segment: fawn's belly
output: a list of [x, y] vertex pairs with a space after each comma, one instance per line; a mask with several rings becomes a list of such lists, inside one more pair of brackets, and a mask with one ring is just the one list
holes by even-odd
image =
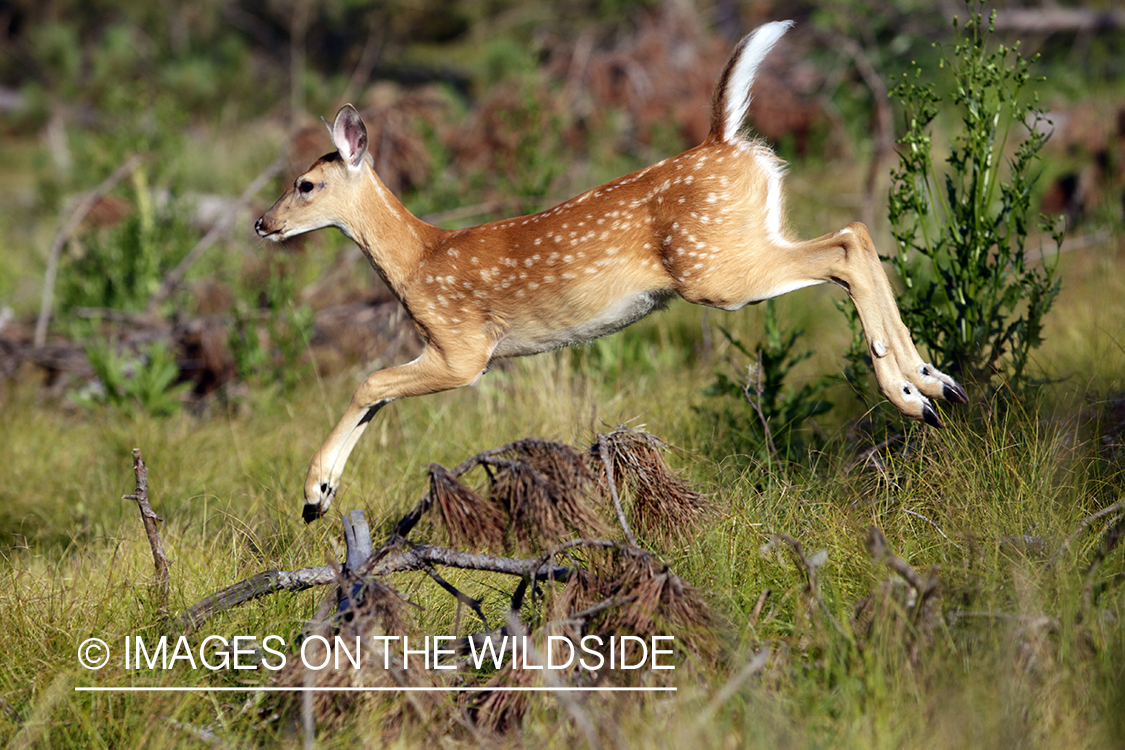
[[644, 291], [626, 295], [599, 305], [592, 311], [571, 308], [566, 310], [544, 311], [510, 323], [505, 335], [494, 349], [493, 357], [505, 357], [529, 355], [582, 343], [613, 333], [644, 317], [656, 309], [663, 307], [674, 292], [662, 289]]

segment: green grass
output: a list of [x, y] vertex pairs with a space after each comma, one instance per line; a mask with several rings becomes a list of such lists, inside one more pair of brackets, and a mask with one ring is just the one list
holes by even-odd
[[[1057, 381], [1038, 406], [954, 411], [942, 432], [909, 426], [881, 469], [850, 463], [852, 455], [839, 445], [802, 466], [776, 467], [725, 452], [723, 428], [690, 407], [706, 404], [701, 392], [723, 352], [695, 354], [702, 326], [729, 325], [753, 340], [758, 310], [728, 316], [680, 304], [601, 345], [508, 362], [470, 389], [397, 403], [380, 414], [355, 453], [332, 516], [307, 528], [299, 518], [304, 467], [361, 375], [357, 372], [305, 383], [290, 396], [255, 391], [230, 410], [157, 419], [106, 409], [87, 412], [44, 400], [36, 383], [6, 385], [0, 431], [0, 465], [7, 467], [0, 497], [6, 541], [0, 566], [3, 640], [10, 655], [0, 667], [0, 737], [18, 747], [194, 746], [190, 727], [209, 729], [231, 745], [301, 745], [292, 723], [263, 721], [257, 709], [270, 703], [243, 693], [96, 695], [73, 692], [75, 685], [149, 683], [113, 665], [94, 675], [77, 665], [76, 646], [89, 636], [117, 644], [127, 634], [163, 633], [151, 588], [152, 561], [134, 503], [118, 499], [133, 489], [130, 449], [143, 449], [171, 566], [173, 613], [230, 583], [271, 567], [296, 570], [343, 554], [335, 511], [362, 508], [379, 535], [422, 494], [429, 462], [454, 465], [472, 453], [531, 434], [584, 445], [595, 431], [622, 423], [641, 424], [685, 451], [672, 461], [709, 497], [708, 519], [692, 544], [674, 545], [648, 540], [681, 577], [702, 589], [718, 615], [722, 652], [717, 666], [683, 664], [672, 680], [679, 692], [661, 696], [616, 695], [580, 703], [604, 745], [642, 747], [1114, 747], [1125, 741], [1125, 645], [1122, 549], [1110, 554], [1093, 578], [1104, 590], [1089, 607], [1083, 601], [1084, 578], [1107, 518], [1067, 541], [1085, 516], [1122, 499], [1120, 465], [1105, 461], [1079, 395], [1119, 392], [1123, 309], [1120, 281], [1104, 272], [1106, 260], [1076, 259], [1039, 360]], [[886, 609], [869, 635], [852, 625], [853, 606], [891, 576], [866, 553], [862, 540], [868, 525], [881, 527], [894, 551], [923, 573], [935, 565], [942, 582], [941, 620], [913, 631]], [[277, 594], [223, 614], [206, 625], [202, 634], [295, 634], [313, 614], [321, 593]], [[806, 328], [821, 372], [839, 366], [844, 324], [824, 293], [813, 290], [788, 297], [781, 318]], [[581, 745], [585, 738], [556, 697], [536, 695], [519, 732], [504, 738], [511, 745]], [[401, 575], [392, 582], [424, 609], [413, 614], [418, 633], [450, 633], [453, 614], [449, 597], [418, 576]], [[378, 741], [395, 700], [376, 702], [318, 740], [318, 747], [352, 747]], [[774, 532], [797, 538], [808, 555], [824, 549], [819, 607], [810, 604], [801, 572], [783, 548], [762, 551]], [[456, 710], [440, 700], [403, 731], [400, 746], [426, 745]], [[466, 572], [449, 578], [495, 609], [510, 583]], [[181, 669], [154, 677], [157, 684], [238, 685], [237, 675]], [[716, 697], [760, 645], [772, 649], [767, 666], [716, 704]], [[772, 592], [762, 613], [751, 621], [754, 605], [765, 588]], [[843, 426], [828, 422], [825, 432], [839, 439]]]

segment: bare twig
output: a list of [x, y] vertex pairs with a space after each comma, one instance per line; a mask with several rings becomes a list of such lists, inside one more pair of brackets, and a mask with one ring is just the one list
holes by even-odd
[[907, 563], [888, 549], [884, 534], [877, 527], [871, 526], [868, 530], [866, 538], [866, 546], [876, 563], [881, 562], [904, 579], [921, 597], [927, 590], [928, 582]]
[[63, 249], [86, 216], [103, 196], [107, 193], [122, 179], [134, 171], [143, 159], [141, 155], [133, 155], [128, 158], [92, 191], [79, 201], [62, 227], [55, 236], [49, 251], [42, 295], [40, 312], [36, 324], [33, 340], [34, 348], [41, 348], [45, 345], [53, 301], [53, 296], [59, 260]]
[[1108, 555], [1117, 547], [1125, 536], [1125, 513], [1111, 520], [1103, 534], [1101, 541], [1086, 571], [1083, 592], [1083, 601], [1088, 611], [1094, 603], [1095, 574]]
[[916, 591], [916, 598], [910, 611], [916, 623], [924, 616], [926, 603], [941, 592], [941, 582], [936, 573], [937, 568], [933, 568], [925, 579], [907, 562], [890, 551], [883, 532], [875, 526], [870, 526], [865, 539], [867, 548], [875, 561], [880, 562], [904, 579]]
[[[855, 459], [848, 463], [846, 470], [849, 471], [857, 465], [864, 464], [870, 460], [883, 450], [902, 439], [903, 435], [900, 433], [896, 433], [885, 440], [862, 451]], [[882, 465], [877, 468], [883, 469]]]
[[753, 628], [758, 622], [765, 604], [771, 595], [772, 593], [772, 589], [768, 587], [762, 591], [757, 600], [749, 618], [749, 623]]
[[771, 654], [770, 648], [762, 647], [738, 672], [730, 678], [727, 682], [712, 698], [706, 707], [696, 718], [695, 725], [697, 729], [701, 729], [709, 723], [717, 711], [728, 702], [742, 685], [765, 666]]
[[782, 533], [774, 533], [767, 547], [782, 542], [786, 544], [795, 560], [806, 576], [807, 584], [807, 593], [812, 601], [820, 611], [823, 618], [829, 622], [840, 635], [850, 639], [849, 635], [833, 615], [819, 593], [819, 585], [816, 570], [824, 561], [824, 551], [815, 554], [811, 557], [806, 556], [799, 542], [789, 535]]
[[874, 147], [866, 177], [861, 213], [861, 221], [873, 228], [877, 218], [876, 203], [880, 196], [879, 187], [879, 176], [885, 173], [884, 164], [894, 151], [893, 111], [887, 89], [882, 77], [862, 46], [851, 38], [841, 35], [833, 35], [831, 43], [852, 58], [856, 70], [871, 93], [875, 108], [874, 117], [875, 122]]
[[567, 623], [583, 623], [595, 615], [607, 610], [615, 608], [632, 602], [637, 599], [637, 595], [628, 595], [630, 596], [611, 597], [580, 611], [572, 613], [563, 621]]
[[475, 599], [466, 595], [445, 579], [430, 565], [426, 564], [421, 569], [442, 588], [455, 597], [457, 601], [473, 610], [481, 620], [485, 630], [489, 630], [490, 627], [480, 605], [482, 600]]
[[918, 512], [903, 508], [902, 512], [920, 519], [928, 523], [944, 538], [959, 549], [964, 549], [962, 546], [952, 541], [936, 523], [932, 520]]
[[133, 464], [136, 481], [136, 489], [134, 493], [123, 496], [123, 499], [130, 499], [137, 502], [145, 529], [152, 551], [156, 573], [156, 582], [159, 606], [162, 608], [166, 607], [169, 589], [169, 566], [157, 528], [156, 523], [161, 520], [153, 511], [150, 505], [148, 496], [147, 469], [143, 461], [140, 449], [133, 449]]

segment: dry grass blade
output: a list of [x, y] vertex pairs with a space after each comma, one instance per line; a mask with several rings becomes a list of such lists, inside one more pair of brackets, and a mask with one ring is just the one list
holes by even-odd
[[683, 539], [691, 537], [697, 529], [706, 501], [669, 467], [663, 455], [669, 446], [658, 438], [642, 431], [620, 428], [604, 435], [599, 435], [599, 441], [590, 450], [595, 473], [602, 484], [607, 486], [606, 471], [601, 465], [602, 451], [608, 451], [610, 464], [613, 468], [615, 485], [619, 488], [628, 487], [633, 495], [633, 524], [642, 533]]
[[443, 525], [455, 547], [465, 546], [493, 550], [503, 549], [507, 523], [503, 510], [495, 503], [484, 500], [463, 484], [444, 467], [436, 463], [429, 466], [431, 502], [436, 505]]

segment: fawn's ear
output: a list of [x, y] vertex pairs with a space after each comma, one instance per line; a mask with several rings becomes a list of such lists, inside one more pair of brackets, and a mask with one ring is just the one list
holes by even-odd
[[368, 150], [368, 136], [366, 128], [357, 110], [350, 104], [345, 104], [337, 114], [332, 129], [332, 139], [341, 157], [351, 170], [359, 169]]

